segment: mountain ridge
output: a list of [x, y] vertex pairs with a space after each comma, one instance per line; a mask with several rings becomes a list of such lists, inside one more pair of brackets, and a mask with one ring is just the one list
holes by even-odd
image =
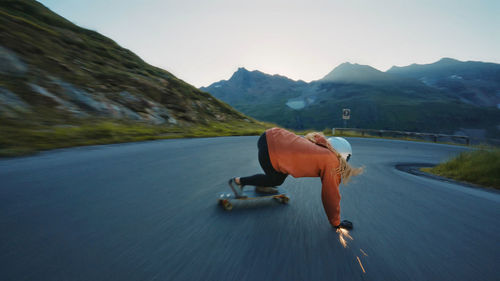
[[405, 67], [394, 67], [386, 71], [390, 74], [404, 78], [415, 79], [420, 81], [430, 87], [448, 90], [463, 102], [481, 106], [496, 106], [500, 108], [500, 64], [476, 61], [461, 61], [449, 58], [444, 58], [436, 62], [429, 64], [412, 65]]
[[[297, 82], [290, 80], [286, 83], [279, 83], [271, 75], [259, 72], [258, 83], [239, 83], [235, 80], [222, 80], [201, 89], [228, 103], [242, 112], [259, 120], [272, 122], [295, 129], [339, 127], [343, 126], [340, 113], [342, 108], [351, 108], [351, 112], [358, 115], [349, 120], [353, 127], [451, 133], [481, 130], [490, 137], [500, 137], [500, 112], [497, 107], [500, 102], [500, 86], [495, 75], [477, 76], [473, 69], [468, 70], [474, 78], [471, 83], [455, 82], [461, 78], [448, 74], [456, 71], [448, 67], [458, 65], [463, 68], [462, 62], [447, 57], [436, 62], [439, 67], [424, 79], [418, 75], [412, 75], [412, 69], [416, 64], [405, 67], [394, 68], [390, 71], [383, 72], [370, 66], [350, 63], [343, 63], [336, 67], [321, 79], [309, 82]], [[500, 64], [476, 62], [473, 66], [485, 66], [499, 68]], [[247, 72], [247, 79], [252, 80], [252, 72]]]

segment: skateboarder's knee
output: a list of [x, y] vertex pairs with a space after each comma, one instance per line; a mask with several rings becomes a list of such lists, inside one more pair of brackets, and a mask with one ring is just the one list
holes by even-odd
[[282, 185], [285, 179], [284, 178], [280, 178], [274, 177], [271, 182], [272, 182], [271, 186], [278, 186]]

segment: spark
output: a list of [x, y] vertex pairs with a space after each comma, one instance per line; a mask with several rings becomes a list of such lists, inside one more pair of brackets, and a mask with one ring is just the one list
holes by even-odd
[[369, 256], [361, 249], [359, 250], [362, 252], [364, 256]]
[[339, 233], [339, 240], [343, 247], [346, 248], [347, 248], [347, 243], [345, 237], [349, 238], [350, 240], [354, 240], [353, 239], [349, 234], [348, 230], [347, 230], [340, 228], [335, 232]]
[[349, 235], [349, 231], [345, 229], [342, 229], [341, 227], [340, 231], [342, 234], [342, 235], [347, 237], [351, 240], [353, 240], [353, 238]]
[[357, 255], [357, 259], [361, 268], [364, 274], [365, 273], [366, 273], [362, 264], [361, 261]]
[[347, 247], [347, 243], [341, 234], [339, 232], [339, 240], [343, 247], [345, 248]]

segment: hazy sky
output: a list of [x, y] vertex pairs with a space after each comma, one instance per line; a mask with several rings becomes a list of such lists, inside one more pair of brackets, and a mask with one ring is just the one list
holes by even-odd
[[476, 60], [500, 63], [500, 0], [472, 0], [468, 1], [454, 0], [382, 0], [344, 0], [186, 0], [41, 0], [47, 7], [78, 25], [101, 33], [134, 52], [150, 64], [166, 69], [181, 79], [197, 87], [204, 86], [223, 79], [228, 79], [239, 66], [272, 74], [280, 74], [296, 80], [310, 81], [320, 79], [340, 63], [349, 62], [370, 65], [382, 71], [389, 69], [392, 65], [403, 66], [413, 63], [432, 63], [443, 57], [450, 57], [462, 60]]

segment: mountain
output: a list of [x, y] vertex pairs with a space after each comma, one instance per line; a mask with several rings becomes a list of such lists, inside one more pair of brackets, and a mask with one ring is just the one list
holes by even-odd
[[210, 89], [214, 89], [219, 99], [223, 100], [229, 103], [238, 103], [242, 102], [247, 103], [252, 103], [256, 102], [260, 103], [266, 101], [270, 102], [273, 100], [282, 98], [292, 93], [297, 90], [296, 89], [308, 84], [302, 81], [294, 81], [281, 75], [271, 75], [258, 71], [249, 71], [244, 68], [239, 68], [230, 78], [229, 80], [223, 80], [213, 84], [208, 87], [203, 87], [199, 89], [206, 92]]
[[354, 83], [369, 83], [386, 82], [396, 80], [391, 75], [380, 71], [370, 66], [366, 65], [352, 64], [347, 62], [338, 66], [320, 80], [322, 82]]
[[29, 0], [5, 0], [0, 3], [0, 119], [4, 122], [20, 124], [69, 125], [97, 118], [179, 127], [217, 123], [258, 124], [255, 120], [244, 115], [207, 93], [199, 90], [164, 70], [150, 65], [129, 50], [120, 46], [112, 40], [94, 31], [79, 27], [51, 11], [38, 2]]
[[[295, 81], [280, 75], [271, 75], [258, 71], [249, 71], [244, 68], [239, 68], [231, 77], [229, 80], [223, 80], [212, 84], [208, 87], [199, 88], [203, 91], [209, 92], [217, 98], [226, 102], [241, 112], [247, 112], [257, 117], [261, 120], [278, 120], [272, 116], [275, 116], [283, 106], [285, 110], [289, 107], [300, 107], [305, 105], [301, 98], [307, 91], [308, 84], [303, 81]], [[280, 125], [289, 128], [300, 128], [287, 121], [287, 117], [284, 116], [284, 120], [281, 120]], [[313, 101], [306, 99], [305, 103]], [[271, 107], [273, 110], [266, 110]]]
[[[394, 68], [385, 73], [365, 65], [344, 63], [334, 69], [321, 79], [307, 83], [300, 81], [294, 81], [282, 76], [273, 76], [257, 71], [252, 72], [239, 70], [228, 80], [220, 81], [201, 89], [227, 102], [240, 111], [259, 120], [273, 122], [286, 127], [297, 129], [321, 129], [335, 127], [343, 127], [341, 112], [343, 108], [351, 108], [351, 118], [348, 122], [348, 127], [426, 132], [438, 132], [451, 134], [459, 132], [475, 132], [480, 136], [500, 137], [500, 110], [495, 106], [464, 101], [462, 96], [456, 93], [453, 88], [448, 88], [443, 85], [430, 85], [418, 75], [404, 74]], [[494, 85], [498, 81], [493, 78], [490, 82]], [[232, 79], [241, 76], [245, 79]], [[449, 60], [441, 61], [450, 63]]]
[[471, 61], [464, 62], [449, 58], [444, 58], [434, 63], [421, 65], [415, 64], [404, 67], [393, 67], [386, 72], [392, 75], [407, 78], [418, 79], [430, 87], [447, 91], [452, 93], [463, 102], [481, 106], [498, 106], [500, 109], [500, 64]]

